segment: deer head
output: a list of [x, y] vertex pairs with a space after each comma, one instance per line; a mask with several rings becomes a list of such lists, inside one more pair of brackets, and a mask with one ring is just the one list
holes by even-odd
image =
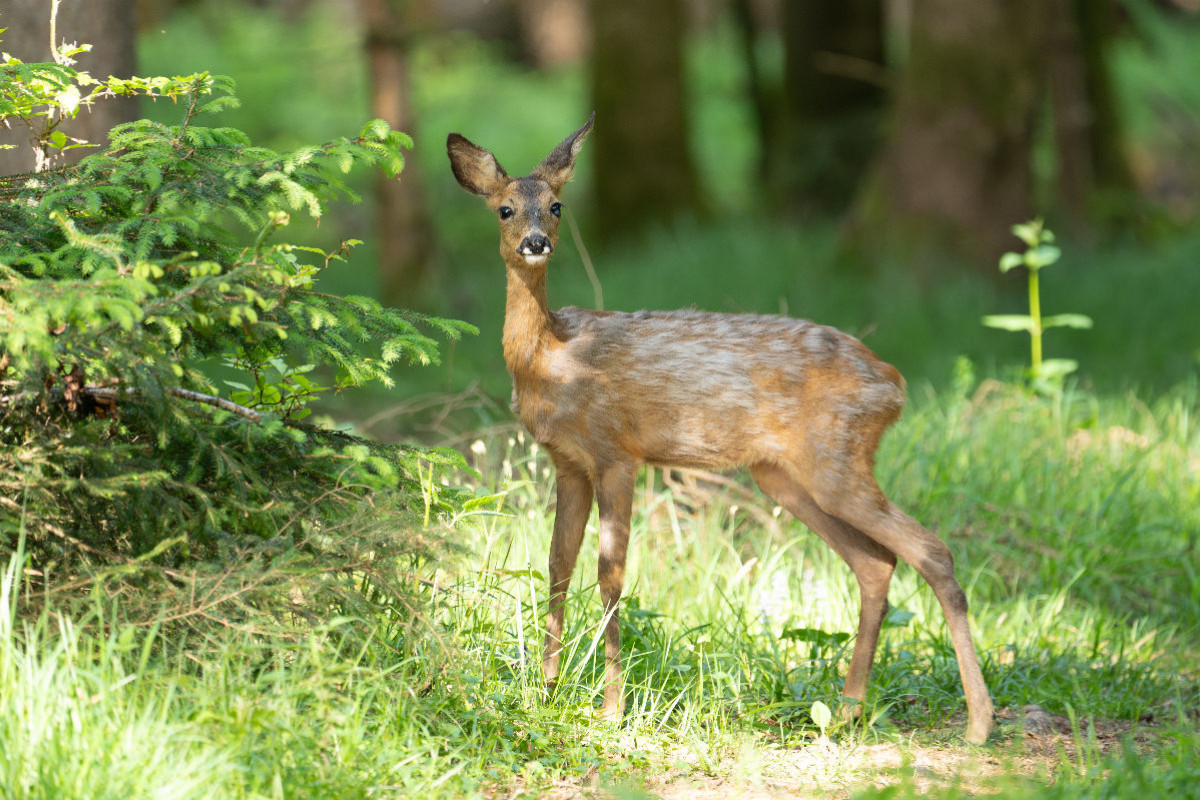
[[594, 122], [594, 112], [586, 123], [563, 141], [526, 177], [511, 178], [490, 151], [476, 145], [457, 133], [448, 134], [447, 151], [455, 177], [465, 190], [485, 198], [488, 205], [498, 216], [501, 236], [500, 245], [501, 254], [509, 268], [543, 268], [558, 242], [558, 225], [563, 211], [557, 195], [572, 175], [576, 157]]

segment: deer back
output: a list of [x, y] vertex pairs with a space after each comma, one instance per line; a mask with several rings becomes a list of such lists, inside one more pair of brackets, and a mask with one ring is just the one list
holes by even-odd
[[854, 452], [853, 442], [878, 427], [878, 435], [898, 417], [904, 400], [903, 381], [898, 372], [850, 335], [808, 321], [774, 316], [723, 314], [697, 311], [606, 313], [568, 307], [556, 313], [534, 360], [512, 365], [516, 411], [538, 440], [587, 467], [619, 459], [719, 469], [764, 461], [794, 460], [799, 452], [827, 460], [833, 452]]

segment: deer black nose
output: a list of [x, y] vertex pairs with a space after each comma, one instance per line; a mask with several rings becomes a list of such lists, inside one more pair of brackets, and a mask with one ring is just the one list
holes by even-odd
[[519, 248], [520, 253], [527, 256], [548, 254], [552, 252], [553, 248], [548, 238], [543, 235], [538, 234], [525, 237], [522, 241]]

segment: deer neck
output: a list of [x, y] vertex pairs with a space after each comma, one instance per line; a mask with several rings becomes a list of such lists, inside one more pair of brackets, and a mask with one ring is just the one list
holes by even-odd
[[551, 328], [552, 318], [548, 307], [545, 266], [535, 268], [520, 264], [508, 264], [507, 269], [507, 296], [503, 338], [503, 348], [505, 360], [510, 372], [518, 383], [536, 371], [545, 349], [547, 339], [552, 336]]

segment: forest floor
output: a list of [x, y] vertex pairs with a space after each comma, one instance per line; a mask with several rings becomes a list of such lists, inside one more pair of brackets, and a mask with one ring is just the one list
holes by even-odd
[[491, 797], [512, 800], [529, 796], [556, 800], [636, 800], [781, 800], [785, 798], [848, 798], [861, 792], [897, 786], [911, 794], [928, 795], [952, 789], [967, 796], [997, 794], [1012, 790], [1015, 781], [1025, 781], [1032, 787], [1052, 784], [1073, 765], [1085, 766], [1097, 757], [1116, 755], [1130, 743], [1136, 751], [1149, 753], [1157, 734], [1152, 724], [1137, 727], [1124, 720], [1084, 720], [1076, 727], [1067, 716], [1048, 713], [1035, 704], [1021, 709], [997, 709], [997, 729], [987, 747], [968, 746], [956, 739], [965, 723], [965, 715], [953, 717], [941, 728], [871, 744], [856, 741], [844, 743], [821, 737], [806, 745], [768, 748], [747, 747], [740, 756], [717, 764], [715, 770], [680, 769], [697, 761], [696, 753], [676, 752], [672, 764], [663, 764], [636, 783], [605, 784], [597, 769], [580, 780], [562, 780], [530, 788], [520, 781], [496, 791]]

